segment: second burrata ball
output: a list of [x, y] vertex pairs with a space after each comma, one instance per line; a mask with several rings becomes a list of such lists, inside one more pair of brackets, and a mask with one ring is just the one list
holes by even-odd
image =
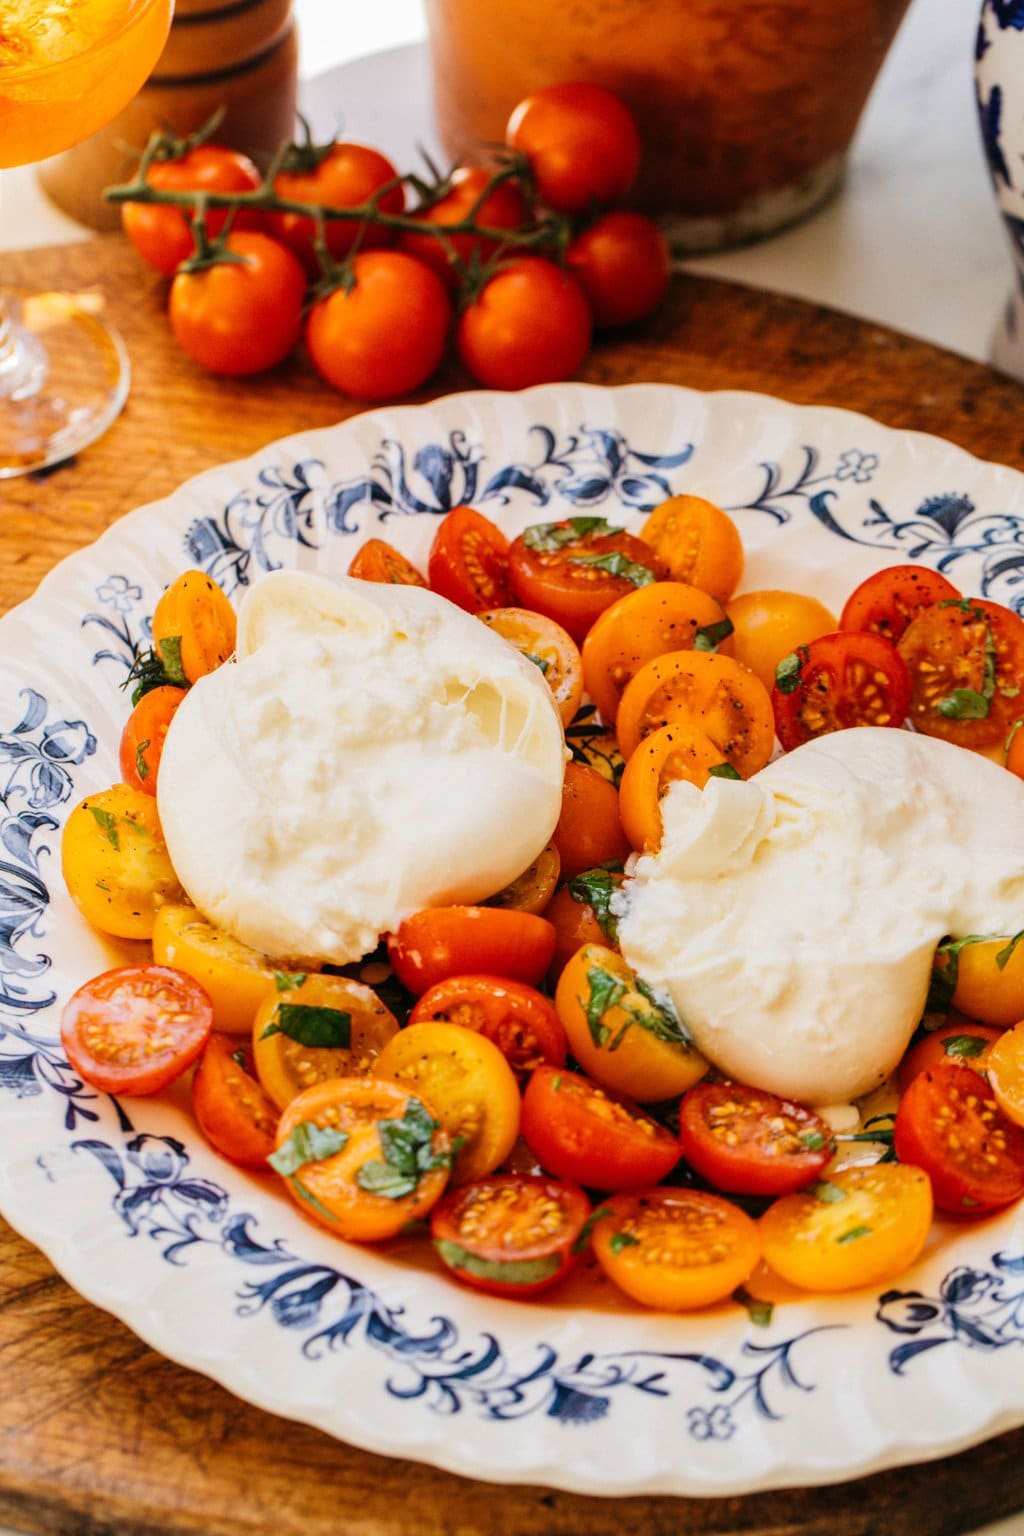
[[428, 590], [283, 572], [268, 576], [248, 592], [240, 608], [237, 659], [203, 678], [188, 692], [171, 725], [161, 759], [158, 804], [167, 846], [180, 881], [196, 905], [215, 924], [265, 954], [344, 963], [361, 957], [413, 910], [432, 905], [481, 901], [515, 878], [548, 842], [559, 814], [566, 747], [557, 711], [540, 670], [477, 620]]

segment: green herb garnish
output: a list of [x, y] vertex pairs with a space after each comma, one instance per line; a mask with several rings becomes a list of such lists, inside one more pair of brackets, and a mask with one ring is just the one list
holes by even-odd
[[348, 1011], [326, 1007], [282, 1003], [277, 1007], [272, 1022], [264, 1029], [260, 1038], [265, 1039], [277, 1034], [282, 1034], [309, 1048], [349, 1049], [351, 1044], [351, 1015]]
[[144, 781], [149, 775], [151, 770], [144, 754], [151, 744], [151, 740], [147, 739], [136, 745], [135, 756], [136, 771], [140, 780]]
[[505, 1284], [531, 1286], [549, 1278], [561, 1269], [563, 1260], [560, 1253], [549, 1254], [530, 1260], [488, 1260], [449, 1240], [441, 1239], [435, 1241], [435, 1247], [442, 1260], [451, 1268], [482, 1279], [499, 1281]]
[[631, 560], [619, 550], [603, 553], [586, 552], [568, 557], [569, 563], [593, 568], [604, 571], [615, 577], [627, 580], [638, 588], [654, 582], [657, 578], [652, 570]]
[[770, 1326], [773, 1317], [774, 1307], [773, 1303], [754, 1296], [742, 1285], [733, 1292], [733, 1300], [746, 1309], [751, 1320], [755, 1326], [765, 1328]]
[[1024, 937], [1024, 929], [1011, 938], [1007, 944], [995, 956], [996, 964], [1000, 971], [1005, 969], [1017, 947]]
[[440, 1127], [417, 1098], [411, 1096], [401, 1119], [383, 1119], [376, 1124], [384, 1159], [370, 1159], [356, 1171], [356, 1182], [363, 1190], [391, 1199], [400, 1199], [414, 1192], [423, 1174], [436, 1168], [451, 1166], [451, 1152], [435, 1152], [432, 1145], [434, 1134]]
[[527, 547], [536, 552], [551, 553], [584, 539], [590, 535], [603, 536], [623, 532], [623, 528], [610, 525], [605, 518], [598, 516], [582, 516], [558, 522], [534, 524], [525, 530], [522, 536]]
[[120, 851], [120, 838], [117, 823], [117, 819], [112, 813], [98, 806], [90, 805], [89, 809], [107, 840], [116, 851]]
[[846, 1191], [830, 1181], [822, 1180], [810, 1186], [810, 1191], [821, 1203], [828, 1204], [838, 1203], [848, 1198]]
[[614, 861], [606, 865], [584, 871], [572, 878], [568, 884], [571, 897], [578, 902], [590, 905], [603, 935], [613, 945], [617, 944], [617, 919], [611, 905], [613, 896], [621, 889], [621, 880], [614, 878], [622, 872], [622, 865]]
[[343, 1150], [349, 1139], [348, 1133], [331, 1127], [320, 1127], [313, 1122], [302, 1121], [298, 1124], [284, 1143], [266, 1159], [279, 1174], [289, 1177], [308, 1164], [321, 1161]]
[[736, 781], [740, 781], [742, 777], [732, 764], [727, 762], [723, 762], [712, 766], [708, 770], [709, 777], [714, 777]]
[[949, 1013], [958, 980], [960, 951], [966, 946], [989, 941], [990, 935], [968, 935], [961, 939], [947, 941], [939, 945], [936, 952], [936, 962], [941, 957], [945, 959], [945, 966], [934, 965], [926, 1005], [926, 1012]]
[[985, 1049], [986, 1042], [979, 1037], [963, 1034], [947, 1038], [943, 1043], [943, 1050], [945, 1055], [957, 1059], [975, 1058], [981, 1055]]
[[609, 1248], [613, 1255], [619, 1254], [623, 1249], [639, 1245], [639, 1239], [626, 1232], [617, 1232], [609, 1239]]
[[731, 619], [724, 617], [719, 621], [697, 628], [694, 638], [694, 650], [701, 652], [712, 652], [735, 631]]
[[775, 672], [775, 683], [780, 692], [785, 695], [795, 692], [800, 685], [802, 668], [809, 655], [807, 646], [800, 646], [793, 652], [784, 657], [778, 662]]
[[590, 1240], [593, 1229], [597, 1222], [612, 1214], [610, 1207], [601, 1206], [593, 1210], [585, 1222], [572, 1246], [572, 1253], [576, 1256], [585, 1250]]
[[550, 661], [534, 653], [525, 650], [522, 654], [546, 676], [550, 669]]
[[864, 1225], [860, 1225], [851, 1229], [837, 1238], [836, 1240], [838, 1244], [844, 1244], [858, 1239], [868, 1235], [872, 1232], [872, 1227]]
[[275, 987], [278, 992], [283, 992], [295, 989], [301, 986], [307, 978], [308, 973], [302, 972], [290, 973], [279, 969], [274, 971], [274, 979]]
[[973, 689], [957, 688], [937, 702], [935, 707], [940, 714], [947, 718], [958, 720], [982, 719], [987, 717], [989, 712], [989, 698]]

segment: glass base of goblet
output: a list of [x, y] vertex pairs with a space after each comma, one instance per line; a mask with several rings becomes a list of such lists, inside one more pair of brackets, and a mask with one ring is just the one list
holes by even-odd
[[130, 384], [130, 364], [122, 337], [99, 313], [103, 301], [88, 294], [73, 296], [57, 292], [23, 295], [3, 291], [0, 312], [0, 480], [36, 471], [69, 459], [105, 432], [124, 406]]

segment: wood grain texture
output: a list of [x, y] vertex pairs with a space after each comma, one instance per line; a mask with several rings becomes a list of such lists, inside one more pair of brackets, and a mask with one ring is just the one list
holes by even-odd
[[[784, 1491], [726, 1500], [599, 1500], [537, 1489], [475, 1484], [425, 1467], [368, 1455], [240, 1403], [214, 1384], [157, 1356], [115, 1320], [74, 1295], [39, 1254], [0, 1222], [0, 1520], [26, 1530], [71, 1536], [407, 1536], [667, 1536], [678, 1531], [739, 1536], [951, 1536], [1024, 1506], [1024, 1430], [960, 1456], [827, 1488]], [[133, 507], [166, 494], [187, 477], [295, 430], [328, 424], [359, 409], [323, 387], [300, 358], [266, 379], [236, 385], [203, 377], [174, 347], [163, 313], [163, 284], [147, 275], [116, 236], [75, 246], [3, 257], [0, 281], [42, 287], [85, 288], [100, 283], [127, 338], [135, 371], [130, 404], [110, 433], [76, 461], [44, 475], [0, 483], [0, 610], [28, 596], [48, 569]], [[848, 406], [897, 426], [945, 435], [976, 454], [1024, 468], [1024, 389], [991, 371], [905, 337], [799, 302], [706, 280], [679, 279], [664, 311], [648, 325], [596, 348], [582, 375], [597, 384], [656, 379], [707, 389], [757, 389], [801, 402]], [[422, 398], [468, 385], [452, 367]]]

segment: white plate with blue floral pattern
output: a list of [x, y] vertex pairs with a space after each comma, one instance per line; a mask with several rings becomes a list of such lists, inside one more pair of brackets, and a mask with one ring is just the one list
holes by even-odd
[[341, 574], [364, 536], [378, 532], [422, 563], [441, 513], [469, 501], [507, 529], [593, 510], [636, 529], [646, 509], [676, 490], [702, 492], [731, 510], [749, 553], [744, 585], [810, 591], [835, 608], [870, 571], [911, 558], [945, 571], [961, 589], [1024, 608], [1024, 478], [931, 437], [892, 430], [846, 411], [793, 406], [767, 397], [640, 384], [612, 390], [569, 384], [512, 395], [476, 393], [366, 414], [334, 428], [297, 435], [193, 480], [168, 499], [135, 512], [52, 572], [34, 597], [0, 622], [0, 1211], [89, 1299], [118, 1316], [159, 1351], [216, 1379], [246, 1400], [377, 1452], [406, 1456], [493, 1481], [534, 1482], [599, 1494], [735, 1494], [763, 1487], [833, 1481], [953, 1451], [1024, 1421], [1024, 1211], [936, 1230], [921, 1262], [889, 1287], [829, 1299], [791, 1295], [758, 1321], [737, 1303], [678, 1317], [634, 1311], [584, 1276], [543, 1305], [496, 1301], [457, 1287], [411, 1239], [382, 1250], [349, 1247], [309, 1224], [271, 1181], [229, 1167], [198, 1136], [183, 1093], [119, 1103], [84, 1087], [60, 1052], [60, 1004], [77, 985], [127, 953], [88, 930], [63, 891], [58, 862], [61, 823], [78, 798], [117, 779], [117, 743], [128, 706], [121, 688], [162, 588], [186, 566], [202, 565], [230, 594], [281, 566]]

